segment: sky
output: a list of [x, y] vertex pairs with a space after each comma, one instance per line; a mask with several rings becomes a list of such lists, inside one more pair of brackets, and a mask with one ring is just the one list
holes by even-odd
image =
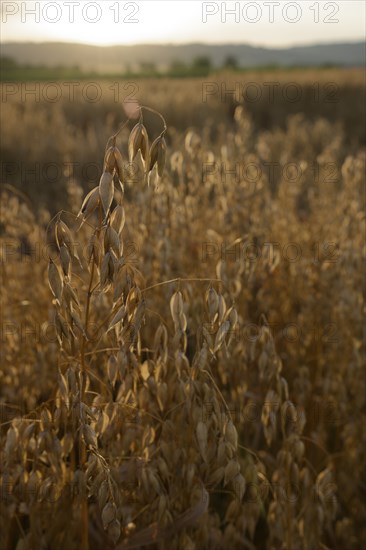
[[226, 2], [219, 1], [203, 2], [199, 0], [138, 0], [134, 1], [112, 0], [45, 0], [41, 1], [1, 0], [1, 42], [27, 41], [40, 42], [47, 41], [74, 42], [105, 46], [118, 44], [203, 42], [208, 43], [245, 43], [257, 46], [276, 47], [331, 42], [351, 42], [365, 40], [366, 0], [344, 0], [333, 2], [328, 1], [300, 0], [293, 2], [285, 0], [230, 1]]

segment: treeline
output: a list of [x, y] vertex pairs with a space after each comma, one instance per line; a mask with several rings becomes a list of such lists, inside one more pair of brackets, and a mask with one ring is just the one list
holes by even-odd
[[[190, 63], [185, 63], [179, 60], [173, 61], [168, 67], [163, 69], [154, 63], [142, 61], [134, 66], [121, 67], [121, 71], [117, 71], [105, 73], [83, 70], [76, 65], [72, 66], [55, 66], [53, 67], [19, 64], [13, 59], [6, 57], [2, 57], [0, 61], [0, 66], [1, 80], [5, 81], [12, 80], [52, 80], [60, 78], [79, 78], [132, 77], [158, 77], [162, 76], [175, 77], [190, 77], [195, 76], [202, 77], [207, 76], [218, 69], [213, 66], [210, 57], [197, 57]], [[224, 69], [236, 70], [240, 67], [235, 57], [228, 57], [225, 61], [221, 68]]]
[[[101, 72], [82, 70], [78, 65], [68, 66], [57, 66], [51, 67], [39, 65], [20, 64], [8, 57], [0, 57], [0, 80], [4, 82], [15, 81], [43, 81], [67, 79], [75, 79], [84, 80], [88, 79], [133, 78], [166, 77], [171, 78], [206, 77], [211, 74], [224, 71], [237, 72], [253, 71], [284, 70], [284, 68], [278, 65], [261, 66], [256, 68], [240, 66], [238, 60], [233, 56], [228, 56], [220, 67], [215, 66], [209, 56], [196, 57], [190, 64], [179, 60], [172, 61], [169, 67], [163, 69], [153, 62], [141, 62], [135, 66], [127, 66], [118, 71], [102, 73]], [[337, 67], [334, 65], [328, 64], [316, 68], [320, 69]], [[286, 67], [286, 70], [294, 70], [299, 68], [297, 65], [292, 67]], [[301, 67], [301, 70], [315, 69], [312, 67]]]
[[[121, 67], [120, 71], [107, 72], [103, 73], [84, 70], [76, 65], [71, 66], [59, 65], [52, 67], [41, 65], [18, 64], [15, 60], [8, 57], [0, 57], [0, 80], [3, 82], [13, 82], [39, 80], [43, 81], [52, 80], [75, 80], [122, 78], [147, 78], [152, 77], [156, 78], [165, 77], [172, 78], [205, 77], [221, 71], [235, 71], [240, 72], [248, 70], [244, 67], [241, 67], [237, 59], [232, 56], [228, 56], [220, 67], [215, 66], [209, 57], [201, 56], [203, 57], [197, 57], [190, 63], [185, 63], [177, 59], [171, 63], [168, 67], [163, 69], [154, 63], [148, 62], [142, 62], [137, 65]], [[283, 69], [281, 67], [272, 65], [264, 67], [258, 67], [258, 70], [262, 71], [278, 69]]]

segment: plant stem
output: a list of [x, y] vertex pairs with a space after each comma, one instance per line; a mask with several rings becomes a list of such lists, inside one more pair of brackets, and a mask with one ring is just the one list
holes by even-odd
[[164, 285], [177, 282], [218, 282], [222, 283], [222, 279], [204, 278], [177, 278], [161, 282], [142, 289], [142, 292], [145, 292], [154, 288]]
[[[91, 257], [92, 263], [85, 310], [84, 335], [82, 336], [81, 347], [81, 379], [80, 402], [80, 406], [84, 401], [85, 396], [86, 378], [85, 352], [86, 342], [86, 337], [88, 324], [93, 281], [95, 264], [93, 254]], [[87, 494], [82, 495], [81, 512], [81, 550], [89, 550], [88, 529], [88, 505]], [[83, 470], [87, 456], [85, 443], [82, 436], [82, 430], [80, 430], [79, 443], [80, 451], [79, 460], [79, 466], [81, 470]]]

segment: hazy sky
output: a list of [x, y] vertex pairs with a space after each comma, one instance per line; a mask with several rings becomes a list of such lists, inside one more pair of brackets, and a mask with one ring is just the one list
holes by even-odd
[[203, 2], [198, 0], [137, 0], [132, 2], [111, 0], [72, 0], [14, 1], [1, 0], [1, 38], [2, 42], [17, 41], [64, 41], [103, 45], [147, 43], [167, 43], [201, 42], [212, 43], [233, 42], [276, 47], [323, 42], [365, 40], [366, 0], [345, 0], [333, 2], [328, 1], [300, 0], [292, 2], [286, 0], [228, 1]]

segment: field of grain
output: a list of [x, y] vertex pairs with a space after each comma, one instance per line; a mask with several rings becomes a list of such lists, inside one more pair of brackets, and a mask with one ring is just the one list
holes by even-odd
[[218, 74], [208, 79], [147, 79], [134, 82], [2, 83], [0, 254], [1, 258], [0, 483], [0, 547], [6, 549], [93, 549], [226, 550], [358, 550], [366, 545], [366, 375], [364, 287], [365, 233], [365, 80], [361, 71], [326, 70]]

